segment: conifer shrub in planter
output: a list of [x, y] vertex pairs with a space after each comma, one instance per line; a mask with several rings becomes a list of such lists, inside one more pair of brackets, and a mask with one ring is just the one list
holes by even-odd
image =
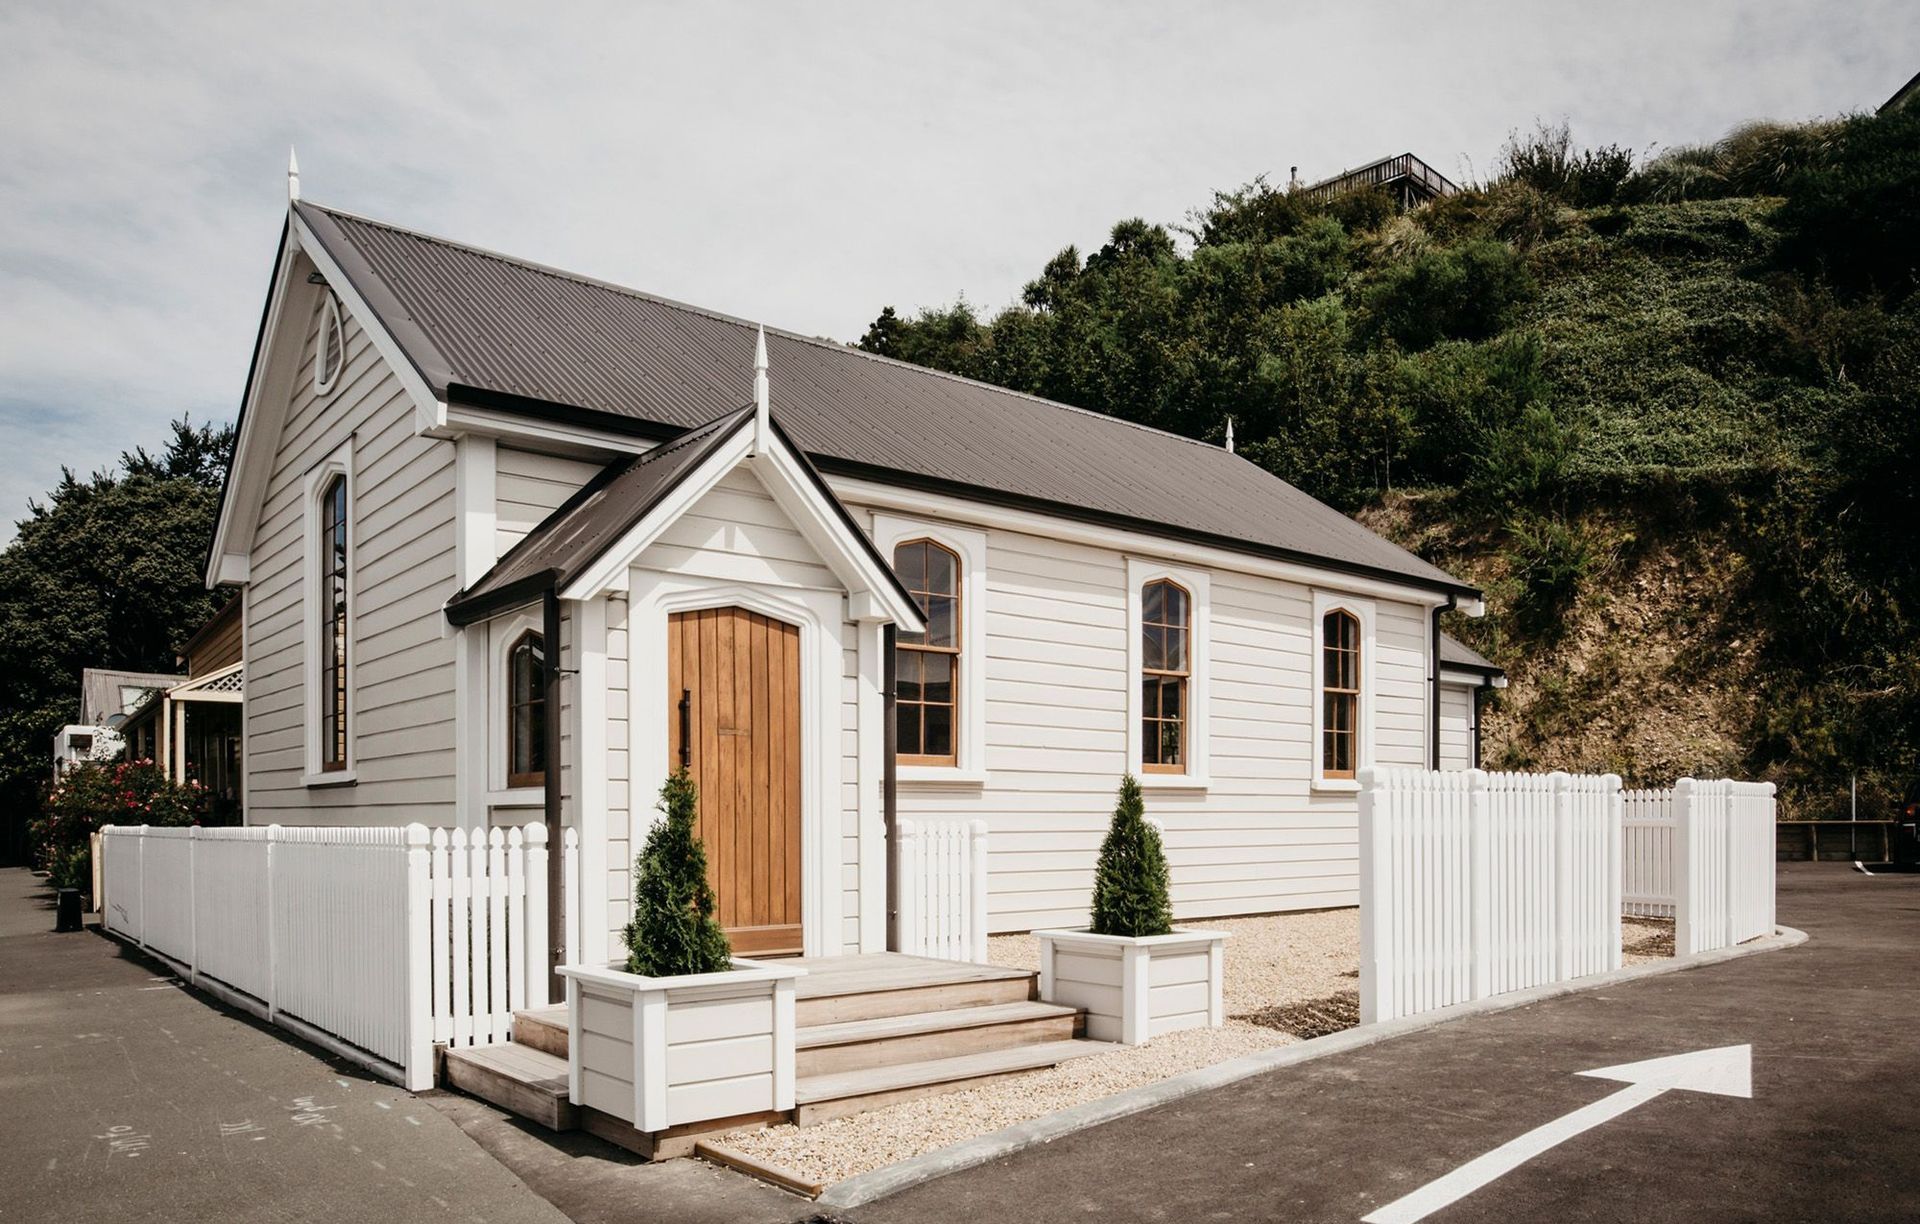
[[1117, 805], [1097, 863], [1089, 929], [1039, 930], [1042, 1000], [1084, 1008], [1088, 1037], [1138, 1045], [1164, 1033], [1195, 1027], [1216, 1027], [1223, 1024], [1224, 932], [1176, 929], [1172, 924], [1168, 867], [1159, 832], [1145, 816], [1139, 785], [1130, 774], [1123, 778]]
[[714, 896], [706, 875], [706, 851], [695, 829], [697, 789], [684, 770], [668, 779], [660, 795], [663, 818], [654, 825], [635, 864], [634, 914], [624, 933], [629, 953], [624, 961], [604, 966], [565, 965], [570, 1033], [568, 1094], [573, 1104], [623, 1122], [651, 1137], [645, 1146], [656, 1155], [671, 1154], [658, 1143], [663, 1132], [711, 1121], [790, 1111], [794, 1103], [794, 984], [804, 969], [736, 958], [714, 916]]

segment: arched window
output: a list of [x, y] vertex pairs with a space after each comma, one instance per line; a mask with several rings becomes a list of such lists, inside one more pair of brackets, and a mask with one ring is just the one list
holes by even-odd
[[1141, 625], [1142, 637], [1142, 706], [1141, 767], [1147, 773], [1184, 773], [1188, 758], [1188, 691], [1191, 674], [1191, 599], [1188, 590], [1169, 580], [1161, 579], [1146, 583], [1142, 589]]
[[545, 721], [544, 644], [542, 635], [528, 630], [516, 640], [507, 653], [508, 786], [513, 787], [542, 786], [545, 781]]
[[960, 560], [955, 552], [930, 540], [921, 539], [901, 543], [894, 549], [893, 565], [902, 583], [915, 598], [929, 626], [924, 633], [899, 632], [896, 637], [896, 667], [897, 757], [903, 764], [955, 765], [962, 609]]
[[1331, 779], [1351, 779], [1355, 777], [1358, 763], [1358, 725], [1361, 667], [1360, 623], [1355, 616], [1343, 610], [1333, 610], [1323, 616], [1322, 745], [1322, 776]]
[[320, 499], [320, 599], [321, 620], [320, 717], [320, 765], [323, 772], [343, 771], [348, 765], [348, 694], [349, 652], [348, 631], [349, 579], [348, 503], [346, 476], [338, 473], [326, 483]]
[[314, 368], [315, 392], [321, 395], [328, 394], [337, 383], [344, 360], [344, 329], [337, 299], [329, 292], [324, 300]]

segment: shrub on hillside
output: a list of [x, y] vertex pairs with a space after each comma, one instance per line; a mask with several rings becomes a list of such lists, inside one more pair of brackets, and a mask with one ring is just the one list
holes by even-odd
[[1533, 296], [1534, 284], [1521, 255], [1505, 243], [1489, 239], [1471, 239], [1452, 246], [1434, 249], [1384, 270], [1365, 295], [1366, 331], [1372, 336], [1388, 338], [1405, 350], [1419, 351], [1445, 339], [1485, 340], [1511, 324], [1518, 308]]
[[644, 976], [666, 976], [718, 972], [731, 967], [731, 944], [714, 917], [715, 897], [707, 876], [706, 851], [696, 831], [697, 786], [683, 769], [667, 779], [658, 805], [665, 818], [654, 825], [635, 864], [634, 913], [623, 934], [629, 950], [627, 971]]
[[1575, 146], [1567, 123], [1555, 125], [1539, 123], [1531, 133], [1511, 132], [1497, 164], [1496, 182], [1523, 184], [1570, 207], [1587, 208], [1612, 203], [1635, 169], [1633, 151], [1611, 144], [1582, 149]]
[[1168, 866], [1158, 832], [1145, 819], [1141, 792], [1137, 780], [1130, 773], [1123, 778], [1116, 808], [1099, 854], [1093, 895], [1091, 931], [1096, 934], [1138, 937], [1168, 934], [1172, 929]]
[[1528, 513], [1517, 517], [1509, 526], [1511, 541], [1508, 551], [1511, 570], [1520, 588], [1513, 602], [1513, 615], [1525, 633], [1547, 640], [1556, 638], [1585, 581], [1600, 567], [1600, 551], [1589, 532], [1560, 518]]
[[196, 780], [179, 785], [169, 780], [152, 760], [76, 764], [66, 769], [46, 793], [42, 817], [30, 825], [29, 836], [43, 867], [51, 873], [56, 887], [88, 887], [91, 877], [91, 835], [106, 825], [186, 826], [205, 822], [209, 812], [210, 796]]

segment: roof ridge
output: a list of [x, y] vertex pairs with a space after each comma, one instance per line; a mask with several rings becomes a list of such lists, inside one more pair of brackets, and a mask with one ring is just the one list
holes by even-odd
[[[304, 200], [300, 203], [333, 216], [347, 218], [362, 224], [586, 286], [605, 290], [749, 329], [765, 326], [752, 320], [595, 277], [434, 234], [408, 228], [343, 209]], [[770, 326], [767, 333], [786, 339], [975, 387], [1207, 449], [1229, 454], [1223, 448], [1190, 436], [988, 382], [872, 352], [826, 338], [805, 335]]]

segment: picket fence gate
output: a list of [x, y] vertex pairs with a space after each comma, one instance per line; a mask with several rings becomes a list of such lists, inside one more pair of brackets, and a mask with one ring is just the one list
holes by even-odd
[[900, 952], [933, 958], [979, 962], [987, 960], [987, 921], [988, 825], [983, 821], [899, 821], [896, 826]]
[[1359, 863], [1361, 887], [1361, 1021], [1392, 1019], [1488, 996], [1616, 968], [1620, 965], [1621, 810], [1619, 777], [1369, 768], [1359, 772]]
[[1622, 793], [1623, 821], [1622, 895], [1623, 913], [1635, 917], [1672, 918], [1675, 912], [1673, 835], [1675, 822], [1672, 790], [1633, 789]]
[[1676, 955], [1682, 955], [1731, 946], [1775, 931], [1775, 829], [1777, 816], [1774, 784], [1721, 780], [1701, 781], [1682, 777], [1672, 790], [1674, 817], [1672, 840]]
[[[366, 1053], [369, 1067], [414, 1091], [433, 1086], [433, 1046], [484, 1044], [508, 1040], [513, 1011], [552, 1002], [548, 971], [547, 830], [537, 821], [520, 828], [483, 830], [431, 829], [423, 825], [362, 828], [318, 827], [171, 828], [112, 826], [101, 831], [102, 919], [107, 929], [174, 963], [194, 985], [226, 987], [221, 994], [272, 1021]], [[577, 878], [577, 839], [568, 829], [563, 850], [567, 882]], [[578, 931], [569, 929], [567, 947], [578, 948]]]

